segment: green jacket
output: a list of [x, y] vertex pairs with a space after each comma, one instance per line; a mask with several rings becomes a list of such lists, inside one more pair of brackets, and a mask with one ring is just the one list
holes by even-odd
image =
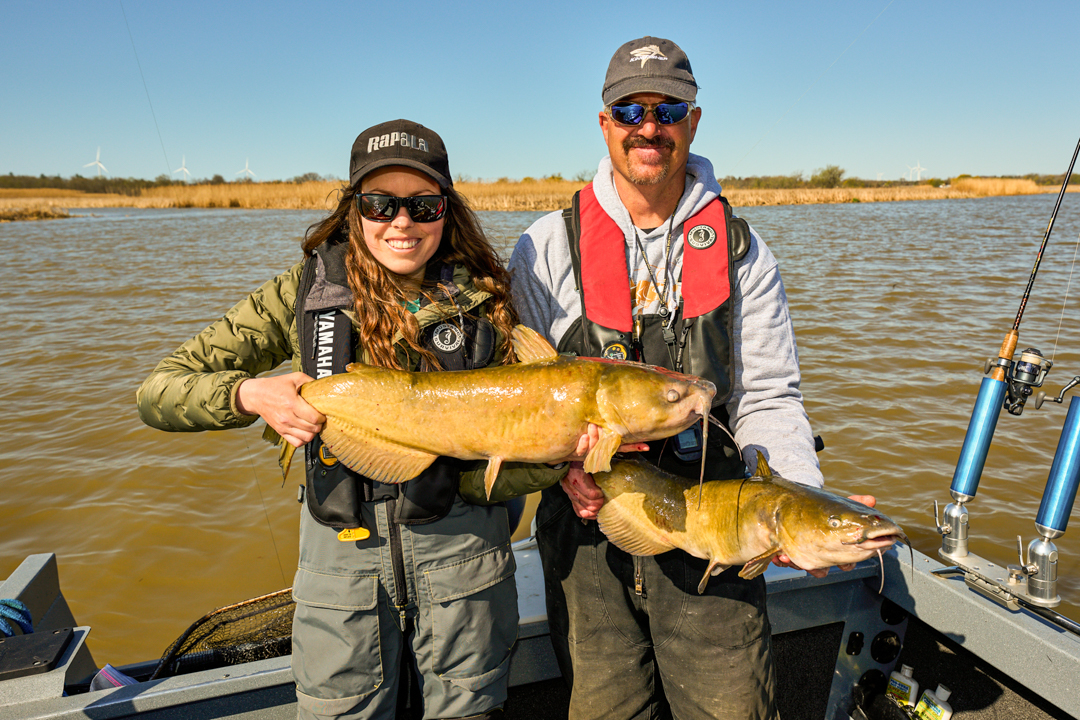
[[[295, 311], [296, 301], [303, 261], [267, 282], [227, 312], [224, 317], [215, 322], [160, 362], [136, 392], [140, 416], [147, 425], [167, 431], [188, 432], [247, 427], [260, 418], [240, 413], [235, 402], [240, 382], [269, 371], [290, 359], [293, 372], [301, 369]], [[533, 492], [558, 482], [567, 470], [525, 463], [504, 463], [491, 503]], [[492, 296], [474, 285], [465, 268], [456, 267], [453, 281], [460, 291], [454, 300], [463, 312], [481, 308]], [[487, 505], [482, 482], [484, 462], [478, 462], [462, 475], [461, 494], [468, 501]], [[414, 315], [421, 328], [445, 318], [441, 303], [421, 307]], [[410, 370], [419, 370], [419, 357], [409, 353], [399, 333], [394, 339], [401, 363]], [[264, 437], [278, 445], [284, 442], [268, 425]], [[491, 364], [500, 364], [503, 356], [498, 352]]]

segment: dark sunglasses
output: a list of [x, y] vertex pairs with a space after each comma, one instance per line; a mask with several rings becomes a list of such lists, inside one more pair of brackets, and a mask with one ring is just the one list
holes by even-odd
[[676, 124], [683, 121], [689, 114], [693, 104], [686, 102], [666, 102], [653, 105], [644, 105], [639, 103], [621, 102], [609, 106], [609, 116], [618, 124], [626, 126], [637, 126], [643, 123], [647, 113], [651, 111], [659, 124], [664, 125]]
[[414, 222], [421, 223], [437, 221], [444, 216], [447, 208], [447, 198], [443, 195], [424, 195], [408, 197], [400, 197], [370, 193], [361, 193], [356, 196], [356, 205], [361, 217], [376, 222], [391, 222], [396, 216], [400, 207], [404, 206], [407, 212]]

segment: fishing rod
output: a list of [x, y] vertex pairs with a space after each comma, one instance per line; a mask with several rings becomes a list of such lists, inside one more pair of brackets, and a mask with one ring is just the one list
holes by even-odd
[[[993, 564], [968, 553], [969, 514], [966, 506], [975, 496], [1001, 409], [1005, 408], [1013, 415], [1020, 416], [1034, 388], [1041, 387], [1053, 363], [1034, 347], [1023, 350], [1018, 361], [1013, 360], [1019, 338], [1019, 327], [1080, 150], [1078, 141], [1045, 231], [1013, 325], [1006, 335], [997, 358], [987, 360], [982, 381], [950, 488], [953, 501], [945, 508], [944, 521], [939, 518], [938, 502], [934, 501], [934, 518], [943, 542], [938, 554], [955, 564], [970, 586], [1006, 604], [1018, 598], [1024, 604], [1049, 608], [1061, 602], [1056, 590], [1058, 550], [1051, 541], [1064, 533], [1080, 481], [1080, 403], [1072, 398], [1036, 521], [1040, 537], [1030, 542], [1026, 563], [1021, 538], [1017, 537], [1019, 565], [1008, 565], [1008, 580], [987, 578], [978, 569]], [[1080, 384], [1079, 375], [1064, 388], [1054, 402], [1063, 403], [1065, 391]], [[1045, 396], [1040, 392], [1035, 407], [1040, 407]]]

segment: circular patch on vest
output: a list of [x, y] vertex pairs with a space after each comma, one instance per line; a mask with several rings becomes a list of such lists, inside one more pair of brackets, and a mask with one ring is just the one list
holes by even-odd
[[329, 450], [326, 445], [320, 444], [318, 451], [318, 457], [321, 463], [326, 467], [331, 467], [339, 462], [339, 461]]
[[626, 360], [630, 357], [628, 348], [624, 343], [618, 342], [613, 342], [604, 347], [601, 353], [602, 358], [614, 360]]
[[462, 346], [464, 339], [463, 333], [455, 325], [448, 323], [443, 323], [435, 329], [433, 337], [433, 342], [437, 349], [445, 353], [453, 352], [457, 350]]
[[697, 225], [690, 230], [687, 235], [687, 239], [689, 244], [692, 248], [701, 250], [709, 248], [716, 242], [717, 234], [713, 228], [707, 225]]

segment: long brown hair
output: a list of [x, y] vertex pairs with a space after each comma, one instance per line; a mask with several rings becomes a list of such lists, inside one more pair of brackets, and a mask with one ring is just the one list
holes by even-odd
[[[353, 295], [355, 319], [367, 362], [383, 367], [402, 368], [392, 343], [396, 333], [400, 332], [408, 347], [435, 368], [441, 367], [434, 355], [420, 345], [420, 328], [412, 313], [404, 308], [405, 296], [398, 276], [389, 271], [372, 256], [365, 243], [355, 198], [359, 191], [359, 183], [341, 189], [338, 205], [327, 218], [309, 227], [302, 248], [309, 257], [320, 244], [336, 238], [347, 239], [346, 267], [348, 282]], [[511, 331], [518, 319], [511, 302], [510, 276], [486, 238], [476, 215], [462, 195], [450, 187], [441, 190], [449, 200], [439, 247], [428, 262], [465, 266], [476, 287], [493, 295], [487, 318], [504, 338], [501, 347], [505, 364], [515, 360], [510, 340]], [[425, 284], [420, 291], [432, 303], [437, 287]]]

